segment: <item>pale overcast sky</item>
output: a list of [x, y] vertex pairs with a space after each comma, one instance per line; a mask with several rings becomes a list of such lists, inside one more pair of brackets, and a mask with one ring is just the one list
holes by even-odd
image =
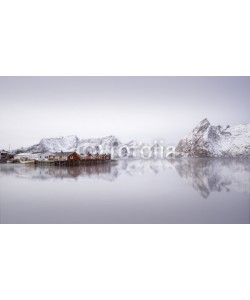
[[192, 129], [198, 123], [204, 118], [208, 118], [211, 123], [225, 125], [229, 124], [250, 123], [250, 77], [0, 77], [0, 148], [8, 148], [10, 143], [12, 149], [23, 146], [27, 146], [37, 143], [43, 138], [71, 135], [76, 135], [80, 138], [101, 137], [109, 135], [115, 135], [123, 142], [127, 142], [133, 139], [140, 141], [150, 142], [156, 139], [163, 139], [167, 142], [175, 144]]

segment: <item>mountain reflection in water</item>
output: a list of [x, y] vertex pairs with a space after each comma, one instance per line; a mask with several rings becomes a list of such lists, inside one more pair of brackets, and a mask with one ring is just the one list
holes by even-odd
[[180, 177], [182, 178], [196, 190], [200, 193], [203, 198], [208, 198], [211, 192], [228, 192], [232, 191], [250, 194], [250, 159], [217, 159], [195, 158], [181, 158], [183, 159], [165, 160], [121, 160], [116, 162], [112, 162], [89, 165], [83, 165], [71, 167], [39, 166], [34, 165], [6, 164], [0, 165], [0, 174], [15, 176], [21, 178], [29, 178], [41, 180], [74, 178], [76, 180], [83, 178], [98, 178], [104, 180], [113, 181], [123, 174], [131, 176], [136, 176], [148, 173], [152, 173], [157, 174], [165, 171], [171, 169], [177, 172]]
[[71, 167], [25, 165], [17, 164], [0, 164], [0, 223], [20, 223], [31, 224], [36, 223], [99, 224], [135, 224], [156, 224], [189, 223], [193, 224], [202, 223], [235, 223], [250, 223], [250, 161], [245, 159], [183, 159], [169, 160], [124, 160]]
[[181, 177], [187, 181], [195, 190], [199, 191], [203, 198], [207, 198], [210, 194], [210, 193], [215, 191], [220, 192], [224, 191], [227, 192], [233, 191], [241, 193], [245, 193], [250, 194], [250, 159], [216, 159], [194, 158], [188, 159], [176, 159], [171, 162], [175, 169]]

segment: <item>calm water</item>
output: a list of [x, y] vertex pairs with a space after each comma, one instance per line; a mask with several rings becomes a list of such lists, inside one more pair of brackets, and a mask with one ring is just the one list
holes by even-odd
[[131, 160], [92, 166], [84, 166], [68, 168], [64, 167], [47, 167], [13, 164], [0, 164], [0, 223], [7, 223], [250, 223], [250, 160], [218, 159], [177, 159], [172, 161], [149, 161]]

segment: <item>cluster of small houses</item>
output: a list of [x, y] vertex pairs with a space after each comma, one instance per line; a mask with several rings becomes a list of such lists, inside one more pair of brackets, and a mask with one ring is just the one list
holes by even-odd
[[76, 152], [62, 152], [53, 153], [49, 152], [43, 153], [25, 153], [13, 154], [8, 152], [4, 150], [3, 150], [1, 151], [0, 152], [0, 161], [3, 162], [24, 162], [33, 161], [38, 163], [41, 162], [66, 162], [70, 163], [77, 162], [87, 162], [104, 161], [111, 160], [111, 155], [109, 154], [94, 154], [88, 153], [84, 155], [81, 155]]

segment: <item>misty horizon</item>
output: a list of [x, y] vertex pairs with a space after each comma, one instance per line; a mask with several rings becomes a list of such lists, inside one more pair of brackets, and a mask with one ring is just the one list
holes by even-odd
[[233, 125], [249, 123], [250, 100], [250, 77], [244, 77], [0, 77], [0, 101], [1, 105], [0, 116], [0, 147], [8, 149], [10, 144], [11, 149], [30, 146], [39, 143], [41, 139], [75, 135], [80, 139], [99, 138], [114, 135], [121, 141], [126, 143], [132, 140], [139, 142], [151, 143], [156, 140], [162, 140], [171, 145], [175, 145], [201, 121], [206, 118], [214, 125]]

